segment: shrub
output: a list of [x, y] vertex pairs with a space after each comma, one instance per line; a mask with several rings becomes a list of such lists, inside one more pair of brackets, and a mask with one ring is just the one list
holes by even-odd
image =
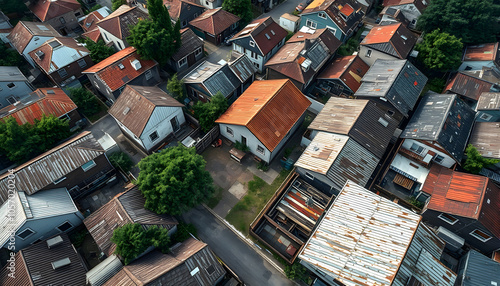
[[194, 235], [196, 238], [197, 234], [197, 230], [193, 224], [187, 224], [183, 222], [180, 222], [177, 226], [177, 230], [175, 234], [173, 236], [173, 240], [176, 242], [182, 242], [186, 240], [192, 236], [190, 234]]
[[244, 152], [248, 152], [250, 150], [248, 146], [238, 141], [236, 141], [235, 144], [235, 148]]
[[120, 169], [124, 172], [129, 172], [132, 168], [134, 164], [133, 162], [127, 154], [121, 151], [117, 152], [115, 152], [110, 155], [109, 159], [112, 165], [116, 168]]

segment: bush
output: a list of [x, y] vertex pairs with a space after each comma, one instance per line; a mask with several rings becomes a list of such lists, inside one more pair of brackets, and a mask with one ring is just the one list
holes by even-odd
[[121, 151], [117, 152], [115, 152], [110, 155], [109, 159], [112, 165], [116, 168], [120, 169], [124, 172], [129, 172], [132, 168], [134, 164], [133, 162], [127, 154]]
[[95, 114], [99, 112], [100, 108], [98, 100], [93, 93], [86, 89], [82, 87], [78, 88], [72, 88], [68, 91], [70, 91], [70, 96], [75, 103], [80, 109], [87, 117]]
[[474, 174], [478, 174], [482, 169], [500, 162], [500, 160], [485, 158], [481, 156], [481, 155], [473, 145], [469, 144], [467, 148], [466, 149], [466, 156], [467, 156], [464, 166], [463, 164], [463, 168], [469, 172]]
[[285, 268], [285, 273], [287, 277], [288, 278], [292, 280], [301, 280], [305, 282], [309, 281], [308, 280], [308, 277], [307, 270], [304, 266], [297, 262], [295, 262], [291, 265], [286, 265]]
[[244, 152], [248, 152], [250, 150], [248, 146], [238, 141], [236, 141], [235, 144], [235, 148]]
[[187, 224], [183, 222], [180, 222], [177, 226], [177, 230], [175, 234], [173, 236], [173, 240], [176, 242], [183, 242], [189, 238], [192, 236], [190, 234], [194, 235], [196, 238], [197, 234], [197, 230], [193, 224]]
[[262, 161], [261, 161], [257, 164], [257, 168], [260, 170], [264, 171], [264, 172], [268, 171], [270, 167], [269, 166], [268, 164]]
[[412, 197], [414, 196], [410, 197], [408, 201], [413, 205], [416, 207], [421, 209], [424, 205], [424, 203], [420, 201], [417, 200], [416, 197]]

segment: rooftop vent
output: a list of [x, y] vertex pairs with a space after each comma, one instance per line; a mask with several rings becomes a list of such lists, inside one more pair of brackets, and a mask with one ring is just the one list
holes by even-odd
[[71, 262], [69, 258], [67, 257], [62, 259], [51, 263], [54, 270], [70, 264]]
[[121, 70], [125, 68], [123, 64], [121, 63], [118, 64], [118, 65], [120, 69]]
[[265, 34], [266, 38], [269, 40], [270, 40], [270, 36], [266, 33]]
[[59, 47], [61, 44], [56, 40], [49, 42], [48, 44], [53, 48]]
[[309, 59], [307, 59], [301, 64], [301, 68], [302, 67], [304, 71], [308, 71], [309, 68], [312, 63], [313, 62]]
[[272, 29], [271, 31], [271, 34], [274, 35], [275, 35], [275, 33]]
[[56, 236], [56, 237], [49, 239], [46, 241], [47, 245], [48, 248], [50, 249], [54, 247], [63, 243], [63, 240], [61, 236]]
[[127, 113], [130, 111], [130, 107], [126, 107], [123, 112], [123, 115], [129, 114]]
[[54, 90], [47, 90], [47, 94], [55, 94]]
[[136, 59], [132, 61], [131, 62], [132, 67], [136, 70], [138, 70], [142, 67], [140, 62], [138, 62], [140, 61]]
[[35, 54], [39, 60], [42, 60], [44, 56], [44, 55], [43, 51], [39, 50], [40, 51], [36, 51]]
[[401, 34], [401, 38], [406, 41], [408, 38], [406, 36], [402, 35]]

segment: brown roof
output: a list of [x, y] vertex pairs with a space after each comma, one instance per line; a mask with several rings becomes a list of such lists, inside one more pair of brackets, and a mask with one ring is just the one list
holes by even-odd
[[97, 28], [90, 31], [86, 32], [81, 35], [83, 37], [85, 37], [97, 43], [98, 41], [103, 39], [103, 38], [99, 29]]
[[144, 209], [145, 199], [137, 187], [133, 186], [123, 193], [119, 194], [84, 220], [85, 225], [101, 251], [108, 255], [112, 255], [116, 247], [110, 240], [115, 229], [128, 223], [138, 223], [142, 225], [158, 225], [170, 229], [177, 225], [177, 221], [174, 217], [167, 215], [159, 215], [148, 210]]
[[405, 59], [413, 48], [417, 40], [417, 36], [408, 29], [402, 23], [396, 23], [388, 25], [373, 27], [360, 44], [388, 54], [392, 55], [401, 59]]
[[140, 137], [150, 118], [155, 108], [163, 106], [176, 107], [182, 108], [184, 106], [158, 87], [152, 86], [148, 87], [142, 86], [135, 86], [127, 85], [119, 97], [108, 112], [118, 121], [130, 130], [134, 134], [139, 137]]
[[87, 32], [93, 30], [97, 28], [97, 22], [98, 22], [106, 17], [99, 13], [99, 11], [94, 11], [90, 13], [83, 19], [83, 20], [79, 22], [80, 25], [86, 33]]
[[81, 8], [80, 3], [76, 0], [39, 0], [33, 5], [29, 6], [29, 9], [43, 22], [47, 21], [54, 18], [73, 11], [76, 11]]
[[493, 84], [489, 82], [473, 77], [470, 75], [460, 72], [458, 72], [450, 79], [443, 92], [451, 92], [475, 101], [477, 101], [482, 93], [490, 91]]
[[476, 107], [476, 111], [480, 111], [491, 110], [497, 111], [500, 110], [500, 93], [498, 92], [483, 92], [480, 96]]
[[476, 45], [467, 46], [464, 54], [463, 61], [494, 61], [497, 59], [499, 47], [499, 43], [497, 42], [495, 43], [490, 43], [486, 44]]
[[286, 37], [288, 32], [277, 23], [270, 16], [265, 18], [255, 20], [250, 23], [232, 38], [233, 41], [239, 38], [252, 37], [260, 50], [265, 56]]
[[285, 79], [283, 80], [272, 80], [256, 81], [229, 107], [227, 111], [216, 120], [217, 123], [240, 125], [245, 126], [272, 152], [309, 107], [311, 103], [290, 80]]
[[56, 117], [60, 117], [78, 108], [75, 103], [66, 95], [62, 89], [58, 88], [40, 88], [31, 93], [29, 97], [21, 99], [17, 105], [10, 105], [0, 110], [0, 118], [11, 116], [15, 118], [19, 125], [26, 124], [24, 123], [34, 124], [34, 120], [40, 120], [43, 115], [53, 115]]
[[62, 37], [51, 25], [45, 23], [33, 22], [19, 21], [12, 31], [7, 37], [16, 50], [20, 53], [24, 51], [26, 47], [34, 36], [53, 37]]
[[204, 7], [204, 6], [198, 4], [193, 1], [187, 0], [163, 0], [164, 5], [166, 6], [169, 12], [170, 17], [175, 21], [179, 20], [181, 14], [183, 10], [190, 10], [191, 6]]
[[8, 286], [34, 286], [33, 282], [27, 268], [26, 263], [21, 253], [22, 252], [17, 252], [14, 257], [15, 259], [15, 279], [8, 276], [11, 272], [11, 269], [8, 269], [9, 264], [4, 265], [0, 271], [0, 281], [3, 281]]
[[[81, 73], [97, 73], [107, 86], [113, 91], [118, 89], [158, 64], [155, 60], [147, 60], [141, 59], [134, 47], [127, 47], [84, 71]], [[138, 71], [132, 66], [131, 62], [137, 59], [140, 63], [141, 67]], [[124, 67], [120, 69], [120, 63]]]
[[[298, 32], [288, 40], [285, 44], [265, 65], [267, 67], [285, 76], [304, 84], [309, 81], [329, 58], [333, 55], [342, 43], [327, 29], [317, 29], [312, 33]], [[306, 71], [300, 66], [306, 59], [306, 57], [318, 65], [315, 70], [314, 65]], [[300, 54], [303, 50], [307, 50], [307, 54], [303, 55]], [[318, 53], [319, 54], [313, 53], [313, 46]], [[321, 50], [325, 50], [327, 54], [324, 54]], [[319, 46], [315, 44], [319, 42]]]
[[496, 236], [500, 239], [500, 189], [490, 182], [487, 177], [454, 171], [444, 167], [434, 164], [431, 169], [423, 186], [422, 191], [431, 195], [430, 199], [424, 208], [423, 213], [428, 209], [449, 214], [478, 220]]
[[[52, 39], [47, 41], [46, 42], [30, 52], [28, 53], [33, 60], [39, 66], [48, 74], [54, 72], [70, 63], [74, 62], [90, 54], [90, 52], [84, 45], [79, 43], [74, 39], [70, 37], [56, 37]], [[55, 50], [63, 48], [64, 47], [69, 48], [65, 50], [63, 55], [54, 55]], [[41, 52], [44, 55], [40, 59], [36, 54]], [[58, 66], [57, 62], [65, 62], [64, 66]], [[61, 60], [61, 56], [66, 56], [66, 60]], [[54, 48], [53, 45], [58, 45]], [[73, 50], [70, 53], [69, 49]]]
[[335, 59], [332, 63], [328, 65], [318, 77], [318, 79], [336, 79], [340, 80], [355, 93], [361, 84], [361, 80], [370, 67], [370, 66], [363, 61], [360, 57], [356, 55], [346, 56]]
[[198, 48], [203, 47], [204, 43], [202, 39], [201, 39], [189, 28], [184, 28], [186, 29], [181, 30], [181, 47], [172, 57], [173, 60], [177, 62], [186, 56], [196, 51]]
[[149, 15], [136, 6], [130, 7], [126, 5], [122, 5], [116, 10], [105, 18], [96, 23], [98, 24], [96, 25], [107, 31], [118, 38], [124, 40], [130, 35], [130, 28], [138, 23], [140, 20], [149, 18]]
[[421, 0], [384, 0], [382, 5], [385, 7], [403, 5], [410, 4], [414, 4], [417, 9], [421, 12], [423, 12], [428, 5], [428, 2]]
[[[361, 6], [357, 1], [353, 0], [313, 0], [304, 10], [301, 14], [303, 16], [310, 13], [316, 13], [320, 11], [324, 11], [343, 32], [345, 35], [353, 31], [357, 26], [362, 19], [364, 13], [362, 11]], [[352, 16], [353, 12], [356, 12], [356, 15]], [[342, 18], [341, 14], [346, 15]]]
[[473, 145], [483, 157], [491, 158], [496, 159], [500, 159], [500, 122], [476, 122], [474, 127], [472, 131], [469, 143]]
[[239, 21], [240, 19], [239, 17], [226, 11], [221, 8], [215, 9], [210, 9], [206, 11], [199, 16], [195, 19], [189, 22], [190, 25], [202, 31], [209, 33], [213, 35], [217, 35], [221, 33]]

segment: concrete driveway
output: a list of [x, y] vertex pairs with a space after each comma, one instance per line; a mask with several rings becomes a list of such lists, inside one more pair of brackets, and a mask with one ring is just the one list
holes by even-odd
[[286, 0], [270, 11], [261, 15], [257, 18], [262, 18], [270, 16], [274, 19], [273, 20], [279, 24], [279, 19], [282, 14], [286, 13], [290, 13], [290, 14], [295, 11], [295, 7], [299, 4], [303, 2], [307, 2], [304, 0]]

